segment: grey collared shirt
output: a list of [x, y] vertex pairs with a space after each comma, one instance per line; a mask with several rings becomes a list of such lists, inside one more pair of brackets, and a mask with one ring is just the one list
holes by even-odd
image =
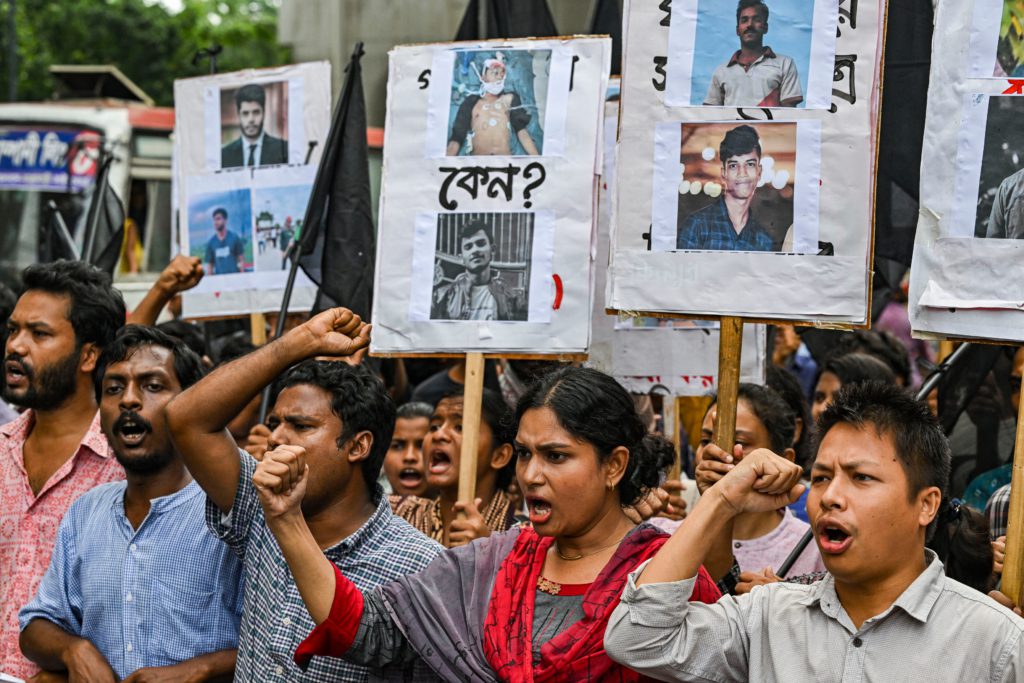
[[1024, 681], [1024, 620], [980, 593], [946, 577], [941, 563], [931, 551], [926, 550], [927, 568], [886, 611], [856, 628], [838, 600], [832, 576], [812, 586], [778, 583], [755, 588], [749, 595], [723, 597], [717, 604], [689, 603], [695, 579], [636, 587], [635, 580], [647, 564], [631, 573], [620, 603], [612, 615], [605, 637], [605, 648], [612, 659], [639, 672], [667, 681], [849, 682], [884, 681]]
[[985, 237], [990, 238], [1001, 238], [1024, 239], [1024, 168], [1002, 181], [996, 193]]

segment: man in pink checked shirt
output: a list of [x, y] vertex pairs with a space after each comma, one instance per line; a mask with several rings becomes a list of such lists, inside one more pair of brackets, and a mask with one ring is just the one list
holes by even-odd
[[83, 262], [60, 261], [30, 266], [22, 273], [25, 290], [7, 322], [2, 393], [6, 401], [28, 408], [18, 419], [0, 428], [0, 672], [29, 680], [39, 669], [20, 654], [17, 611], [32, 598], [50, 561], [56, 533], [63, 515], [74, 500], [97, 485], [125, 477], [100, 428], [92, 376], [99, 353], [125, 322], [125, 306], [120, 294], [112, 288], [110, 276]]

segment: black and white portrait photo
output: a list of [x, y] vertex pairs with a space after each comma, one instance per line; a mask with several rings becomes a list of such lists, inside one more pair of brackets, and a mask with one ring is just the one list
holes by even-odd
[[465, 214], [443, 214], [438, 217], [430, 316], [431, 320], [524, 321], [528, 319], [534, 228], [534, 215], [529, 213], [469, 213]]

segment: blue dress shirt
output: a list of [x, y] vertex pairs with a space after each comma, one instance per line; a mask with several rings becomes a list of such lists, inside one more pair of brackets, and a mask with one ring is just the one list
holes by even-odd
[[19, 620], [22, 631], [34, 619], [46, 619], [75, 636], [89, 640], [107, 660], [120, 679], [141, 668], [172, 665], [211, 652], [236, 648], [243, 601], [241, 562], [207, 528], [205, 520], [206, 496], [195, 481], [174, 494], [152, 500], [150, 512], [136, 531], [128, 521], [124, 507], [125, 481], [120, 481], [97, 487], [76, 500], [61, 522], [50, 565], [33, 600], [19, 611]]

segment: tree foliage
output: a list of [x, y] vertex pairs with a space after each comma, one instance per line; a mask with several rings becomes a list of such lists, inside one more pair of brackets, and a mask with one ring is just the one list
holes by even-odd
[[[291, 51], [276, 44], [277, 0], [182, 0], [180, 12], [171, 12], [154, 0], [51, 0], [44, 2], [17, 0], [16, 33], [19, 71], [18, 98], [21, 102], [52, 98], [55, 85], [47, 69], [54, 64], [114, 64], [161, 105], [173, 105], [173, 83], [175, 79], [209, 73], [209, 63], [205, 61], [193, 65], [193, 57], [198, 50], [217, 44], [224, 48], [217, 60], [219, 72], [288, 64]], [[7, 63], [1, 70], [6, 85]], [[0, 61], [6, 62], [6, 48], [0, 56]]]

